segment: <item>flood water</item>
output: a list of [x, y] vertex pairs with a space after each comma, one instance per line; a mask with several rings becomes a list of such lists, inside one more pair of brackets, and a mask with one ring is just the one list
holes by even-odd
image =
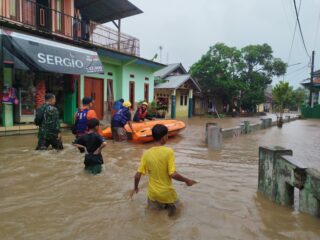
[[[83, 156], [71, 146], [72, 136], [64, 132], [65, 149], [60, 152], [53, 151], [37, 152], [33, 150], [36, 144], [36, 135], [31, 135], [0, 138], [0, 239], [150, 239], [154, 240], [185, 239], [320, 239], [320, 219], [301, 213], [291, 208], [279, 206], [267, 200], [257, 193], [258, 163], [258, 147], [262, 145], [269, 146], [282, 146], [293, 150], [293, 154], [308, 166], [320, 167], [320, 121], [312, 120], [300, 120], [286, 124], [281, 130], [275, 127], [248, 135], [224, 140], [222, 151], [209, 151], [204, 144], [204, 126], [206, 122], [218, 122], [221, 127], [232, 127], [244, 119], [216, 119], [194, 118], [187, 121], [187, 128], [177, 137], [169, 140], [168, 146], [175, 150], [177, 170], [181, 173], [200, 182], [192, 187], [186, 187], [183, 183], [173, 182], [182, 203], [178, 213], [175, 217], [169, 218], [166, 212], [146, 209], [146, 192], [147, 178], [143, 178], [140, 184], [140, 192], [131, 200], [128, 195], [133, 186], [133, 177], [143, 151], [152, 146], [152, 144], [113, 143], [109, 140], [103, 152], [105, 163], [101, 174], [94, 176], [83, 172]], [[251, 119], [257, 123], [260, 119]]]

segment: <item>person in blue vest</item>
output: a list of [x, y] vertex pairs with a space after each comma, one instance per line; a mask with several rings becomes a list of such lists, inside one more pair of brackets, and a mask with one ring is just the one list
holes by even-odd
[[133, 129], [131, 121], [131, 114], [129, 108], [131, 107], [131, 103], [129, 101], [125, 101], [127, 102], [124, 102], [120, 110], [117, 112], [115, 114], [112, 118], [111, 124], [112, 136], [115, 141], [125, 141], [129, 138], [127, 138], [127, 133], [124, 127], [125, 127], [126, 124], [128, 124], [132, 131], [132, 133], [136, 133], [135, 132]]
[[117, 112], [122, 108], [124, 101], [124, 99], [120, 98], [122, 99], [118, 99], [120, 100], [115, 101], [112, 107], [112, 116], [114, 116], [116, 112]]
[[[88, 128], [87, 123], [88, 125], [88, 120], [93, 119], [98, 119], [96, 112], [92, 109], [93, 105], [93, 101], [91, 97], [84, 97], [82, 100], [82, 108], [78, 109], [78, 110], [75, 114], [75, 123], [73, 127], [72, 131], [76, 138], [85, 134], [88, 132]], [[98, 134], [102, 136], [102, 131], [100, 127], [98, 130]]]

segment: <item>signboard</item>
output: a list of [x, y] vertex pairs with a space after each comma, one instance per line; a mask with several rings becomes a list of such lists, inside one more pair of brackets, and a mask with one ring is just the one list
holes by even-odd
[[96, 52], [44, 39], [28, 35], [10, 31], [2, 30], [2, 35], [4, 51], [4, 62], [9, 60], [13, 62], [18, 69], [22, 62], [29, 70], [36, 71], [42, 71], [59, 73], [70, 74], [76, 74], [80, 75], [83, 74], [104, 73], [103, 68], [97, 53]]

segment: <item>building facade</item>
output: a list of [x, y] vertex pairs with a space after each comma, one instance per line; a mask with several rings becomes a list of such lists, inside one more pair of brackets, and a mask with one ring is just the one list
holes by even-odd
[[[153, 73], [164, 66], [160, 64], [140, 57], [140, 44], [138, 39], [121, 32], [121, 19], [127, 17], [142, 13], [142, 11], [126, 0], [93, 1], [77, 0], [1, 0], [0, 5], [0, 70], [1, 118], [0, 125], [9, 126], [33, 122], [35, 109], [45, 102], [43, 98], [46, 92], [55, 93], [62, 122], [73, 123], [73, 114], [80, 105], [81, 97], [90, 96], [95, 100], [94, 107], [99, 118], [102, 119], [106, 117], [114, 101], [121, 98], [135, 102], [142, 100], [151, 101], [153, 97]], [[113, 21], [116, 31], [101, 24]]]
[[164, 68], [154, 73], [155, 79], [155, 99], [159, 107], [167, 113], [166, 116], [171, 118], [182, 117], [192, 117], [194, 110], [194, 93], [197, 93], [201, 91], [200, 87], [196, 81], [187, 72], [180, 62], [176, 64], [171, 64]]

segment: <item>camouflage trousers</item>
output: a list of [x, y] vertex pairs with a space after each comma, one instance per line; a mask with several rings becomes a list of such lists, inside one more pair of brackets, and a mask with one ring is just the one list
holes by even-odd
[[64, 149], [63, 148], [62, 140], [56, 137], [46, 138], [40, 136], [39, 138], [38, 136], [38, 144], [36, 148], [36, 150], [47, 150], [50, 145], [51, 145], [53, 149], [60, 150]]

